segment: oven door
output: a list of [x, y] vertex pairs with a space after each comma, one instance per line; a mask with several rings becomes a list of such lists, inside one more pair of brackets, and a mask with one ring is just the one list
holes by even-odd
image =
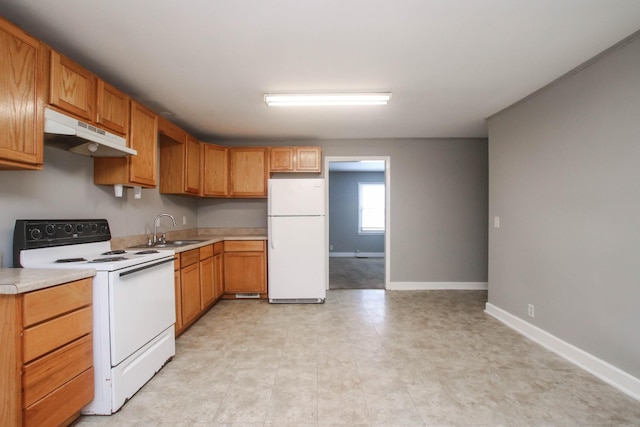
[[115, 271], [109, 272], [109, 293], [110, 307], [109, 311], [111, 351], [111, 365], [116, 366], [132, 354], [175, 323], [175, 297], [173, 257], [153, 261], [143, 264]]

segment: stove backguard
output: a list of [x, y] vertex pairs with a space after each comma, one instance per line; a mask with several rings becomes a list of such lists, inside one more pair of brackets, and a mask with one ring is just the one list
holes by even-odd
[[14, 231], [13, 252], [14, 267], [20, 268], [20, 254], [21, 250], [70, 245], [106, 241], [110, 241], [111, 235], [107, 219], [81, 219], [79, 220], [16, 220]]

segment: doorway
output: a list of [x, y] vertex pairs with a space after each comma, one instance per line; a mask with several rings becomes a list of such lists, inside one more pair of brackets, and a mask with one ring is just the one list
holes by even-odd
[[338, 157], [326, 156], [325, 161], [326, 196], [327, 208], [327, 289], [386, 289], [390, 280], [390, 165], [390, 158], [386, 156], [344, 156]]

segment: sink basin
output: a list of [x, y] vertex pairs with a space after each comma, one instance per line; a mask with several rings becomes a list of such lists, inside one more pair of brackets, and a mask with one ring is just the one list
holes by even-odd
[[175, 240], [173, 241], [167, 241], [165, 245], [182, 246], [194, 244], [200, 243], [205, 241], [207, 240]]
[[179, 240], [167, 241], [164, 243], [160, 242], [149, 244], [151, 245], [145, 244], [138, 245], [131, 248], [173, 248], [177, 247], [186, 246], [199, 243], [206, 241], [206, 240], [191, 239], [187, 240]]

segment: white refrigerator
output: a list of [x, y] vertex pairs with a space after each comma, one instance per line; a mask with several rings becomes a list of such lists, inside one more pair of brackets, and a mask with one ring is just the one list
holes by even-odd
[[325, 179], [286, 179], [269, 179], [268, 186], [268, 289], [269, 303], [323, 303], [326, 297], [327, 263], [325, 208]]

